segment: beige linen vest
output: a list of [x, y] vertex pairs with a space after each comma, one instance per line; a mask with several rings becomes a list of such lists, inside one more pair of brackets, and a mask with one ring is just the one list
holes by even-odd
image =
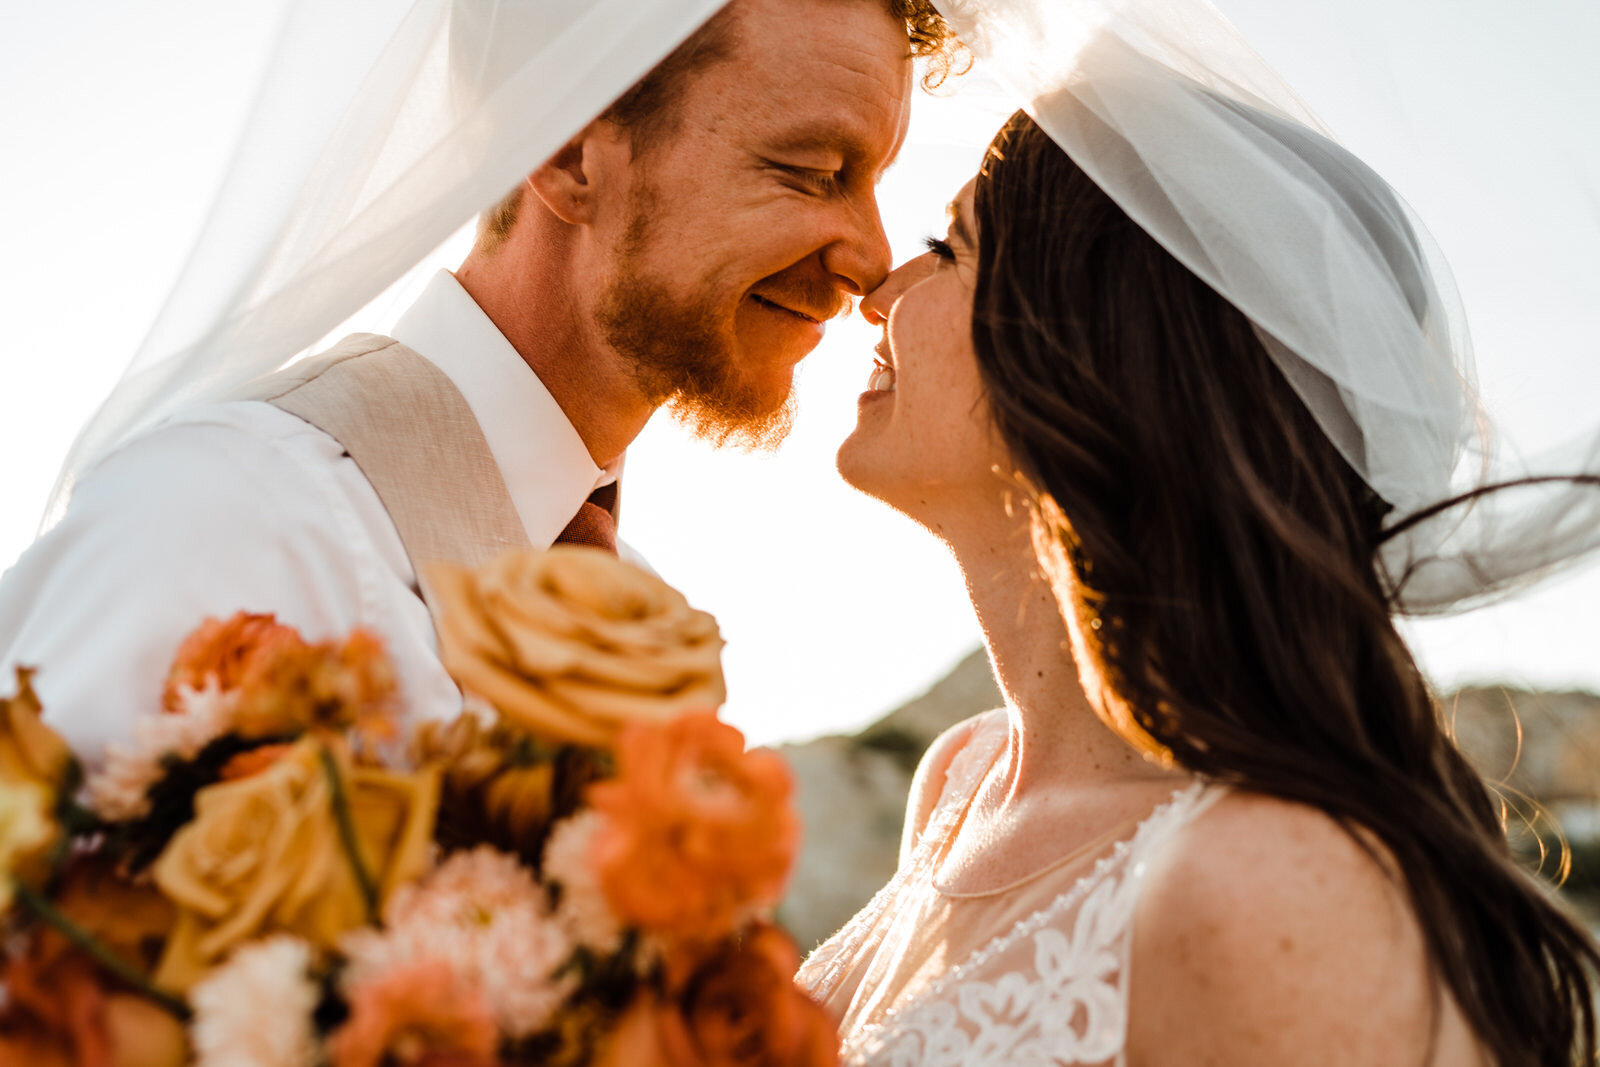
[[252, 395], [300, 418], [336, 439], [372, 486], [395, 525], [437, 629], [437, 607], [424, 574], [424, 563], [445, 560], [476, 567], [509, 549], [529, 547], [527, 535], [482, 431], [462, 394], [436, 366], [392, 338], [357, 333], [342, 340], [335, 347], [263, 381]]

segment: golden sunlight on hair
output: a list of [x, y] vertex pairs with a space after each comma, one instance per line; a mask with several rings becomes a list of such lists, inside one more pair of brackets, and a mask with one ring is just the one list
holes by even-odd
[[1100, 634], [1100, 617], [1087, 597], [1071, 565], [1068, 542], [1072, 535], [1067, 519], [1050, 495], [1033, 491], [1031, 529], [1036, 559], [1050, 584], [1067, 629], [1083, 689], [1098, 718], [1148, 760], [1168, 769], [1174, 765], [1173, 752], [1145, 730], [1107, 676]]

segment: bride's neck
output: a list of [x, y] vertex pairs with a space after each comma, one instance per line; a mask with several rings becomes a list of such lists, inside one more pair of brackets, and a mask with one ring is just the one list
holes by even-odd
[[987, 521], [974, 516], [960, 528], [939, 531], [961, 567], [1010, 718], [1016, 760], [1010, 771], [1012, 795], [1040, 786], [1144, 774], [1150, 770], [1138, 754], [1101, 722], [1085, 695], [1069, 645], [1067, 629], [1048, 581], [1042, 576], [1034, 554], [1025, 509], [1016, 508], [1017, 514], [993, 516]]

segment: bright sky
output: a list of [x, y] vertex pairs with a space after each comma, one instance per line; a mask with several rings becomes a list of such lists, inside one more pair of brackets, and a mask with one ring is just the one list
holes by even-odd
[[[6, 5], [0, 16], [0, 456], [0, 567], [27, 547], [71, 436], [115, 380], [157, 312], [203, 218], [283, 1], [223, 5], [195, 0], [82, 0], [70, 5]], [[1327, 16], [1306, 0], [1225, 0], [1221, 6], [1347, 142], [1394, 182], [1431, 225], [1457, 273], [1475, 334], [1484, 390], [1524, 444], [1539, 445], [1600, 422], [1600, 346], [1592, 332], [1600, 297], [1600, 141], [1591, 134], [1600, 105], [1600, 9], [1589, 0], [1547, 0], [1515, 6], [1484, 0], [1341, 0]], [[911, 523], [844, 487], [833, 472], [832, 453], [851, 428], [877, 334], [858, 319], [838, 324], [801, 369], [801, 415], [790, 443], [775, 457], [714, 453], [657, 419], [629, 453], [624, 535], [697, 604], [717, 614], [728, 637], [729, 717], [760, 742], [856, 728], [926, 687], [979, 641], [958, 573], [941, 548]], [[1600, 688], [1600, 570], [1594, 569], [1500, 608], [1413, 628], [1423, 665], [1442, 686], [1473, 680]], [[915, 255], [922, 235], [943, 230], [943, 204], [970, 174], [1001, 112], [956, 101], [919, 101], [909, 146], [880, 192], [897, 257]]]

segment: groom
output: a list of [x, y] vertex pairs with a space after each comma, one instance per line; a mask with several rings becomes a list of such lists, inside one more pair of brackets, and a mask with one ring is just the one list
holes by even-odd
[[873, 189], [906, 135], [913, 51], [937, 47], [943, 27], [927, 0], [735, 0], [486, 214], [475, 248], [455, 273], [441, 272], [385, 339], [364, 334], [270, 382], [257, 398], [190, 409], [111, 454], [80, 481], [67, 515], [0, 580], [0, 668], [38, 666], [35, 685], [55, 726], [91, 761], [156, 700], [178, 642], [205, 617], [269, 611], [315, 640], [369, 627], [389, 646], [411, 714], [420, 720], [454, 714], [462, 698], [439, 662], [421, 562], [444, 555], [480, 558], [507, 544], [612, 543], [622, 453], [663, 404], [710, 441], [774, 446], [788, 429], [793, 368], [821, 339], [824, 322], [877, 285], [891, 265]]

